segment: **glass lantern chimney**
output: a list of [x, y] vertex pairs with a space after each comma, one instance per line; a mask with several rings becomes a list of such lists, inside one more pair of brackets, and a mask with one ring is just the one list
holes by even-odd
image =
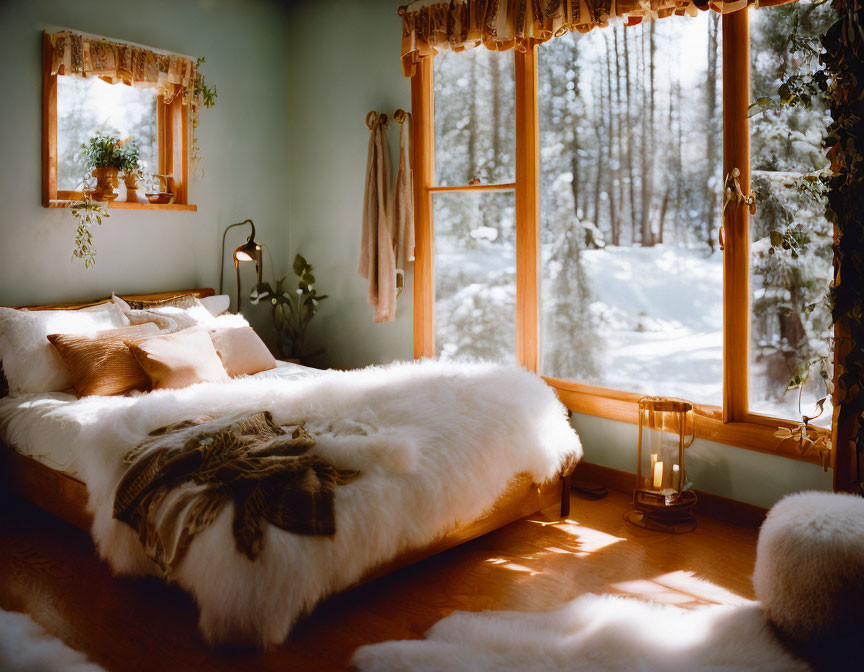
[[639, 429], [637, 475], [637, 500], [641, 494], [660, 505], [670, 506], [677, 502], [685, 484], [684, 449], [692, 443], [694, 437], [688, 437], [695, 429], [692, 403], [684, 400], [658, 397], [646, 397], [639, 400]]

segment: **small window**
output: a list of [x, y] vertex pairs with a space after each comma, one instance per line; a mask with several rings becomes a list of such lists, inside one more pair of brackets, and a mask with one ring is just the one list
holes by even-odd
[[[83, 181], [90, 174], [82, 155], [82, 145], [98, 135], [112, 136], [122, 142], [133, 138], [138, 149], [141, 180], [136, 194], [124, 198], [125, 188], [122, 180], [115, 188], [118, 198], [106, 204], [110, 208], [196, 210], [188, 201], [188, 182], [190, 147], [190, 92], [196, 72], [195, 61], [189, 57], [96, 36], [64, 30], [53, 34], [43, 32], [43, 144], [42, 202], [44, 207], [66, 207], [82, 197]], [[145, 197], [151, 190], [163, 192], [155, 200]]]
[[81, 146], [94, 136], [104, 134], [123, 139], [134, 138], [139, 149], [142, 173], [149, 175], [158, 172], [157, 113], [157, 97], [155, 89], [140, 89], [122, 85], [111, 85], [97, 78], [84, 78], [59, 75], [57, 85], [57, 140], [58, 162], [58, 190], [79, 190], [83, 176], [89, 173], [81, 155]]

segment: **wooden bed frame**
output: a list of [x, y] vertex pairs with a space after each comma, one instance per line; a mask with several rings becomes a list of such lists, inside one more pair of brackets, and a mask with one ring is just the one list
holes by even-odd
[[[406, 551], [366, 573], [359, 583], [364, 583], [473, 539], [560, 502], [562, 519], [569, 514], [570, 474], [542, 484], [534, 483], [529, 474], [520, 474], [514, 478], [492, 507], [477, 520], [461, 522], [427, 546]], [[85, 483], [70, 474], [53, 469], [30, 457], [24, 456], [0, 440], [0, 487], [25, 498], [44, 510], [89, 533], [93, 518], [87, 508], [88, 492]], [[124, 300], [157, 301], [183, 295], [193, 295], [200, 298], [214, 295], [213, 288], [196, 289], [136, 295], [123, 295]], [[109, 302], [109, 298], [87, 303], [18, 307], [23, 310], [79, 309]]]

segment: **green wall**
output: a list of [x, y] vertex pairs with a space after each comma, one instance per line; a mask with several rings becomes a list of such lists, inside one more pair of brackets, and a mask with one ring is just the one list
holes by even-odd
[[[400, 300], [396, 322], [386, 325], [375, 325], [365, 301], [366, 284], [356, 273], [368, 133], [362, 121], [370, 108], [390, 113], [400, 106], [410, 109], [410, 85], [402, 76], [399, 61], [400, 21], [395, 11], [401, 2], [390, 0], [301, 2], [290, 10], [293, 67], [289, 73], [291, 134], [290, 255], [301, 251], [316, 266], [319, 289], [335, 297], [323, 304], [314, 337], [327, 350], [328, 364], [344, 368], [412, 357], [411, 297], [406, 292]], [[698, 489], [769, 508], [783, 494], [804, 489], [831, 489], [831, 473], [810, 464], [698, 439], [687, 453], [688, 474]], [[635, 472], [636, 426], [578, 414], [572, 419], [583, 441], [586, 461], [625, 471]], [[395, 149], [399, 134], [391, 128], [391, 146]]]
[[[259, 238], [273, 250], [277, 267], [281, 268], [287, 243], [288, 211], [285, 193], [291, 176], [289, 168], [286, 73], [289, 67], [283, 43], [287, 21], [284, 4], [260, 0], [150, 0], [138, 3], [101, 0], [20, 0], [0, 3], [0, 145], [3, 155], [0, 171], [0, 304], [22, 304], [94, 298], [110, 292], [144, 292], [199, 286], [218, 287], [221, 233], [228, 224], [251, 217], [260, 231]], [[95, 268], [88, 270], [71, 261], [75, 224], [68, 210], [41, 208], [41, 30], [66, 27], [206, 58], [205, 75], [218, 90], [217, 106], [202, 111], [199, 132], [202, 159], [190, 187], [190, 200], [199, 206], [197, 214], [114, 210], [94, 236], [97, 252]], [[247, 234], [238, 228], [229, 233], [229, 244], [239, 244]], [[233, 287], [233, 266], [225, 264], [226, 287]], [[254, 272], [247, 268], [242, 279], [248, 289], [254, 281]], [[266, 329], [269, 319], [255, 321]]]
[[[367, 283], [357, 274], [368, 139], [365, 117], [373, 109], [391, 116], [398, 107], [410, 110], [410, 81], [402, 76], [399, 55], [401, 23], [396, 11], [400, 3], [393, 0], [309, 0], [295, 4], [289, 14], [292, 66], [288, 78], [291, 162], [290, 199], [290, 256], [300, 251], [315, 267], [318, 290], [332, 297], [322, 304], [312, 330], [313, 340], [326, 349], [328, 365], [344, 368], [413, 357], [413, 287], [410, 281], [399, 300], [395, 322], [387, 324], [372, 323], [372, 308], [366, 304]], [[398, 125], [391, 122], [389, 136], [394, 164], [398, 153]]]

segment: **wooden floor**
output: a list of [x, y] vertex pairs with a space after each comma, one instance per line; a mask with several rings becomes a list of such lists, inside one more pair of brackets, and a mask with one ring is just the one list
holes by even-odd
[[19, 499], [4, 500], [0, 520], [0, 608], [26, 612], [49, 631], [112, 672], [206, 670], [344, 670], [353, 651], [361, 644], [397, 638], [418, 638], [437, 621], [454, 610], [512, 609], [547, 610], [585, 592], [629, 594], [684, 606], [706, 603], [736, 603], [753, 597], [750, 577], [755, 557], [757, 531], [703, 518], [694, 534], [671, 536], [632, 529], [621, 519], [630, 501], [624, 493], [614, 492], [598, 502], [573, 498], [570, 519], [558, 523], [555, 507], [391, 575], [328, 600], [297, 626], [285, 645], [268, 653], [208, 650], [197, 633], [195, 604], [186, 594], [155, 579], [113, 579], [106, 565], [98, 560], [88, 535]]

